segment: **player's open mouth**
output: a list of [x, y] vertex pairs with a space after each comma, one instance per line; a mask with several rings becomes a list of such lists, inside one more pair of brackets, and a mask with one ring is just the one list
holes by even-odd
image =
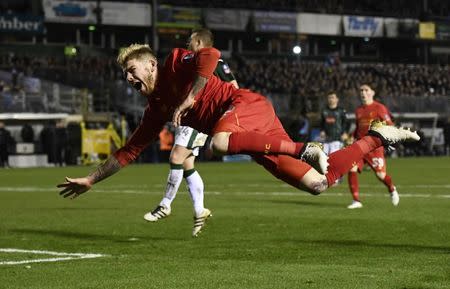
[[133, 82], [133, 87], [138, 91], [140, 91], [142, 87], [142, 83], [140, 82], [135, 82], [134, 84]]

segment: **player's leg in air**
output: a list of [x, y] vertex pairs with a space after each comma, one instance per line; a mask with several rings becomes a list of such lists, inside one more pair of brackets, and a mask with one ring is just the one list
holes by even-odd
[[[343, 148], [343, 142], [339, 141], [331, 141], [333, 142], [328, 142], [323, 144], [324, 148], [324, 151], [326, 155], [330, 155], [335, 152]], [[342, 178], [341, 178], [337, 180], [335, 184], [336, 185], [340, 184], [342, 182]]]
[[208, 135], [199, 133], [190, 127], [181, 126], [177, 128], [175, 136], [175, 143], [170, 156], [170, 170], [168, 176], [165, 194], [158, 206], [152, 211], [143, 216], [148, 221], [155, 222], [170, 215], [171, 213], [171, 204], [175, 198], [183, 178], [185, 178], [190, 196], [193, 203], [194, 211], [194, 219], [193, 236], [197, 236], [203, 227], [207, 218], [211, 216], [211, 211], [204, 207], [204, 185], [202, 179], [199, 174], [195, 169], [194, 163], [200, 147], [204, 145]]
[[212, 141], [212, 147], [215, 152], [233, 154], [244, 153], [252, 155], [257, 162], [262, 165], [276, 177], [300, 189], [314, 194], [318, 194], [330, 187], [368, 153], [379, 147], [405, 141], [418, 141], [419, 137], [416, 132], [412, 132], [406, 129], [385, 125], [380, 122], [375, 122], [370, 126], [369, 134], [351, 145], [330, 155], [327, 163], [327, 157], [323, 152], [320, 146], [314, 143], [294, 143], [288, 136], [274, 112], [270, 104], [260, 99], [255, 99], [251, 104], [252, 110], [248, 109], [249, 103], [234, 102], [232, 107], [223, 115], [216, 125]]

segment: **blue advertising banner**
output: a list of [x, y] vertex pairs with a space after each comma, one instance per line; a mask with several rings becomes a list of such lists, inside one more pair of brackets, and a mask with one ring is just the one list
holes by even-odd
[[383, 37], [383, 18], [379, 17], [361, 16], [343, 16], [344, 30], [344, 35], [347, 36], [372, 37]]
[[78, 1], [56, 0], [42, 0], [42, 3], [46, 22], [72, 23], [89, 24], [95, 24], [97, 21], [94, 11], [96, 7], [96, 2], [92, 1], [84, 1], [86, 2]]
[[0, 31], [5, 32], [16, 32], [14, 33], [20, 32], [31, 33], [36, 34], [43, 33], [44, 29], [43, 22], [43, 16], [38, 16], [23, 14], [0, 14]]

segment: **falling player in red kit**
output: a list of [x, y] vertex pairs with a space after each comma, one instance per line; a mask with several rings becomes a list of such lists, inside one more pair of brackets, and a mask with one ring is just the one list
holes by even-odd
[[217, 153], [237, 154], [242, 153], [250, 154], [256, 161], [276, 177], [297, 188], [315, 194], [319, 194], [333, 184], [366, 154], [379, 147], [403, 141], [419, 139], [417, 133], [401, 128], [387, 126], [377, 122], [372, 124], [369, 130], [369, 135], [362, 138], [351, 145], [330, 155], [328, 165], [326, 156], [317, 143], [297, 143], [292, 141], [283, 128], [270, 102], [263, 96], [246, 89], [237, 89], [232, 84], [222, 81], [213, 74], [221, 53], [213, 47], [203, 48], [196, 52], [179, 48], [173, 49], [162, 67], [158, 67], [156, 58], [148, 45], [133, 44], [120, 52], [117, 63], [122, 67], [127, 80], [141, 95], [147, 98], [148, 102], [142, 121], [123, 148], [118, 150], [93, 172], [83, 178], [66, 178], [65, 182], [58, 185], [61, 189], [60, 196], [75, 198], [87, 191], [96, 183], [112, 175], [137, 158], [140, 153], [152, 140], [156, 139], [160, 130], [166, 122], [172, 120], [175, 125], [187, 125], [201, 132], [212, 136], [212, 149]]
[[[366, 155], [351, 170], [348, 175], [349, 186], [353, 197], [353, 202], [347, 207], [350, 209], [354, 209], [363, 207], [359, 197], [359, 190], [358, 177], [357, 173], [362, 171], [364, 163], [367, 163], [375, 173], [378, 179], [386, 185], [390, 193], [392, 204], [397, 207], [399, 200], [399, 196], [390, 176], [386, 172], [386, 161], [383, 147], [379, 147]], [[374, 100], [375, 91], [367, 84], [360, 85], [360, 94], [362, 105], [357, 108], [355, 112], [356, 124], [356, 128], [354, 132], [355, 139], [360, 139], [368, 134], [370, 123], [375, 120], [383, 121], [388, 125], [393, 125], [390, 111], [382, 104]]]

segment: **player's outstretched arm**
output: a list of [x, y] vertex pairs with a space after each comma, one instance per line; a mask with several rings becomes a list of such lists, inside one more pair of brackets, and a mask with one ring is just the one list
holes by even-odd
[[65, 198], [69, 197], [73, 199], [86, 192], [96, 183], [112, 175], [121, 169], [121, 166], [118, 160], [113, 156], [111, 156], [93, 172], [86, 177], [80, 178], [72, 178], [66, 177], [65, 182], [57, 185], [58, 188], [63, 188], [59, 194]]

